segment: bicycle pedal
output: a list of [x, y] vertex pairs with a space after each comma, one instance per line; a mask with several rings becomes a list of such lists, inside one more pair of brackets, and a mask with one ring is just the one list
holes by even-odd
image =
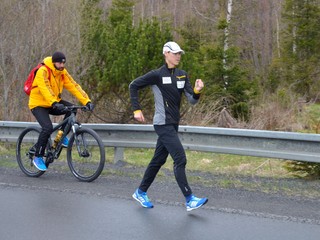
[[80, 157], [89, 157], [90, 155], [91, 154], [87, 151], [83, 151], [83, 153], [82, 151], [80, 155], [82, 156]]

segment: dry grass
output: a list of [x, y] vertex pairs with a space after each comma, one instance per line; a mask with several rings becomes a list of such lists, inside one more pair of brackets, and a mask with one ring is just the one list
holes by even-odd
[[223, 107], [221, 99], [214, 100], [202, 99], [196, 106], [183, 105], [182, 109], [183, 111], [181, 124], [185, 125], [232, 128], [253, 129], [260, 130], [283, 131], [295, 132], [310, 131], [320, 132], [320, 115], [311, 117], [310, 114], [310, 108], [312, 109], [316, 105], [312, 103], [306, 103], [304, 100], [289, 96], [279, 90], [279, 93], [270, 96], [262, 97], [259, 102], [263, 104], [253, 104], [250, 110], [250, 121], [242, 121], [232, 117], [228, 108]]
[[[190, 171], [197, 171], [206, 172], [214, 174], [220, 174], [233, 175], [246, 176], [269, 177], [273, 177], [277, 178], [284, 177], [293, 177], [284, 167], [284, 161], [277, 159], [272, 159], [244, 156], [201, 152], [195, 151], [186, 151], [188, 161], [187, 168]], [[132, 165], [143, 166], [147, 166], [153, 155], [155, 149], [125, 149], [125, 161]], [[162, 167], [171, 171], [173, 168], [173, 161], [171, 157], [168, 157], [167, 163]]]

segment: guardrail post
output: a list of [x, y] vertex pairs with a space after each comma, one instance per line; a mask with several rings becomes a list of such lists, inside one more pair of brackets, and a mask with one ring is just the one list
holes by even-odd
[[124, 159], [124, 148], [122, 147], [114, 147], [114, 164], [115, 164], [119, 161], [123, 161]]

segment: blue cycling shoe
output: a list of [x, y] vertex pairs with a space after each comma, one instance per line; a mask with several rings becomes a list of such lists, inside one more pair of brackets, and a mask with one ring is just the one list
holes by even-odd
[[47, 168], [42, 157], [36, 157], [33, 159], [33, 163], [36, 168], [41, 171], [46, 171], [47, 169]]
[[66, 148], [67, 148], [69, 143], [69, 139], [66, 137], [65, 136], [62, 140], [62, 146]]

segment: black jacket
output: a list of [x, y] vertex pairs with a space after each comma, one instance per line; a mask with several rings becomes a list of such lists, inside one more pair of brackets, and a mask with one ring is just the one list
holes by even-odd
[[180, 111], [181, 97], [183, 92], [190, 103], [194, 104], [198, 102], [200, 94], [195, 94], [192, 87], [189, 79], [186, 72], [177, 68], [171, 69], [168, 68], [166, 64], [159, 68], [160, 69], [153, 70], [144, 75], [137, 78], [131, 82], [129, 86], [130, 92], [130, 97], [133, 111], [142, 110], [139, 101], [138, 95], [138, 90], [150, 85], [154, 93], [155, 107], [155, 112], [153, 122], [154, 125], [179, 124], [180, 116]]

